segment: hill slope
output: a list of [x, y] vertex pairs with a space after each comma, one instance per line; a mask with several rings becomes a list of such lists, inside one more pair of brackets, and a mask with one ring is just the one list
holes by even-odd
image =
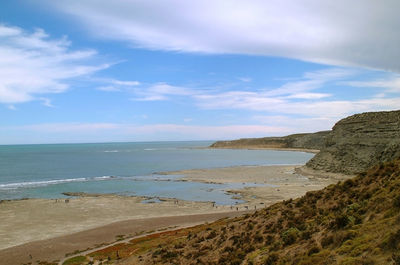
[[[107, 264], [306, 264], [400, 264], [400, 159], [378, 165], [352, 179], [328, 187], [320, 191], [309, 192], [301, 198], [282, 202], [242, 217], [222, 220], [214, 223], [176, 231], [160, 233], [108, 248], [88, 255], [96, 260], [102, 260]], [[83, 257], [80, 264], [86, 264], [88, 259]]]

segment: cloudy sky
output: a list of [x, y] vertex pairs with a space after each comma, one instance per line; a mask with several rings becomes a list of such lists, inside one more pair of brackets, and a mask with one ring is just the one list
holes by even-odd
[[52, 1], [17, 0], [0, 2], [0, 144], [177, 140], [209, 140], [282, 135], [330, 129], [336, 121], [351, 114], [369, 111], [400, 109], [400, 19], [397, 13], [400, 8], [399, 0], [355, 0], [351, 1], [289, 0], [251, 0], [247, 1], [175, 0], [156, 1], [140, 0], [106, 0]]

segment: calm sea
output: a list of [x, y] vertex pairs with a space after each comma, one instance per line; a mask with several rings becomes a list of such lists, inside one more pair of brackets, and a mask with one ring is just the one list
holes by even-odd
[[213, 168], [246, 165], [270, 165], [303, 164], [311, 158], [313, 154], [298, 152], [262, 150], [244, 150], [206, 149], [213, 142], [197, 141], [195, 142], [156, 142], [122, 143], [77, 144], [19, 145], [0, 146], [0, 200], [9, 199], [32, 198], [63, 198], [62, 192], [111, 193], [125, 195], [155, 196], [200, 201], [214, 201], [220, 204], [232, 204], [236, 202], [225, 190], [255, 184], [227, 184], [223, 185], [175, 181], [179, 176], [159, 176], [156, 172], [203, 168]]

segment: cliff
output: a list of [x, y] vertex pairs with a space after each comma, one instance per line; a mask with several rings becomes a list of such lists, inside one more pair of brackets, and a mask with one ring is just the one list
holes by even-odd
[[325, 147], [308, 162], [306, 166], [313, 169], [349, 174], [359, 173], [380, 162], [390, 161], [400, 156], [400, 111], [390, 111], [388, 112], [373, 112], [358, 114], [343, 119], [336, 123], [331, 132], [325, 138]]
[[312, 133], [295, 134], [282, 137], [274, 137], [254, 138], [250, 138], [228, 141], [217, 141], [209, 147], [213, 148], [270, 148], [307, 149], [320, 150], [324, 145], [326, 136], [328, 135], [330, 131], [320, 131], [322, 132]]

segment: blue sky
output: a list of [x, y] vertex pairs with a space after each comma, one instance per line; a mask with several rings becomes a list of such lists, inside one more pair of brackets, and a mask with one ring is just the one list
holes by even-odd
[[336, 121], [351, 114], [369, 111], [400, 109], [400, 54], [398, 50], [400, 21], [396, 13], [400, 6], [399, 1], [336, 1], [332, 3], [314, 0], [247, 1], [173, 0], [161, 1], [115, 0], [49, 1], [18, 0], [0, 2], [0, 144], [177, 140], [207, 140], [270, 136], [331, 129]]

